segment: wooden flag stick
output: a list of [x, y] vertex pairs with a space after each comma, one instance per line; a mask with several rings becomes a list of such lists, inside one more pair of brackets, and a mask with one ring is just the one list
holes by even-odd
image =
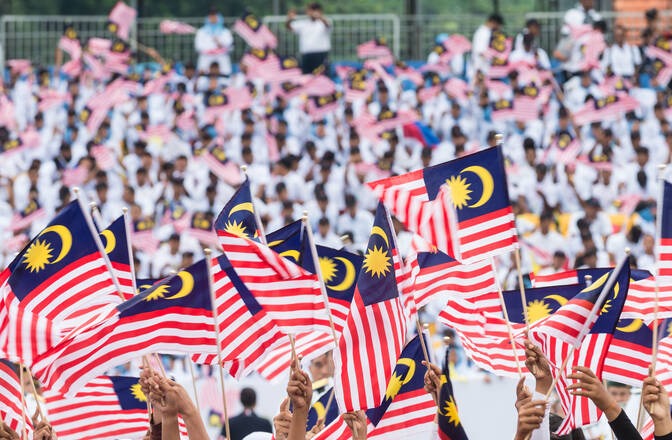
[[325, 306], [328, 316], [332, 334], [336, 348], [338, 345], [338, 339], [334, 324], [324, 280], [319, 261], [318, 255], [314, 241], [312, 230], [308, 222], [308, 212], [304, 210], [302, 220], [308, 240], [312, 259], [318, 279]]
[[[28, 372], [30, 381], [31, 389], [35, 399], [39, 416], [41, 421], [47, 421], [46, 417], [45, 417], [40, 404], [37, 391], [34, 382], [32, 375], [27, 367], [26, 370]], [[20, 367], [23, 372], [23, 366], [21, 363]]]
[[508, 314], [501, 287], [497, 274], [495, 259], [492, 257], [490, 257], [491, 264], [497, 286], [500, 303], [506, 324], [510, 342], [516, 364], [517, 370], [520, 378], [524, 377], [523, 376], [521, 365], [517, 355], [513, 332], [511, 324], [509, 320]]
[[[652, 342], [652, 355], [650, 375], [655, 377], [658, 349], [658, 335], [659, 297], [659, 288], [660, 266], [660, 246], [657, 246], [656, 257], [656, 275], [654, 278], [654, 316]], [[665, 163], [658, 166], [659, 190], [657, 204], [656, 227], [656, 238], [660, 244], [662, 237], [662, 215], [664, 182], [664, 174], [666, 167]]]
[[521, 263], [520, 248], [516, 247], [514, 251], [514, 257], [518, 275], [518, 279], [521, 298], [522, 306], [526, 328], [528, 334], [530, 329], [527, 305], [525, 287], [521, 267]]
[[292, 360], [296, 360], [298, 365], [299, 359], [299, 358], [296, 352], [295, 342], [295, 338], [293, 334], [288, 334], [288, 336], [291, 348], [291, 358]]
[[22, 440], [28, 440], [27, 432], [26, 427], [26, 420], [27, 416], [26, 414], [25, 393], [25, 389], [23, 375], [23, 366], [19, 363], [19, 377], [21, 388], [21, 394], [22, 416]]
[[201, 413], [198, 394], [197, 390], [195, 373], [194, 370], [194, 365], [191, 356], [187, 355], [188, 363], [190, 371], [193, 389], [194, 392], [195, 402], [199, 416], [200, 418]]
[[218, 363], [219, 367], [220, 387], [221, 387], [222, 399], [224, 414], [226, 438], [229, 440], [231, 439], [228, 412], [226, 401], [226, 395], [222, 362], [221, 343], [221, 337], [219, 329], [217, 308], [216, 305], [216, 299], [213, 287], [214, 283], [211, 264], [211, 250], [207, 247], [204, 251], [206, 259], [206, 264], [208, 272], [208, 280], [209, 290], [213, 314], [214, 329], [216, 337]]

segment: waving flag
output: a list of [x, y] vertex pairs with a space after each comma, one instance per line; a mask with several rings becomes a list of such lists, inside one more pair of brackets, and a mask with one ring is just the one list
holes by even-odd
[[113, 314], [114, 307], [121, 302], [103, 257], [99, 252], [84, 215], [76, 200], [61, 211], [10, 264], [2, 275], [0, 295], [4, 300], [8, 318], [8, 337], [5, 341], [5, 353], [10, 359], [27, 363], [56, 344], [60, 338], [59, 331], [67, 331], [89, 321]]
[[[285, 382], [289, 373], [291, 360], [293, 355], [291, 344], [287, 338], [283, 338], [280, 342], [274, 344], [273, 348], [267, 351], [263, 360], [257, 365], [256, 370], [265, 380], [273, 382]], [[313, 332], [308, 333], [300, 333], [295, 336], [295, 351], [297, 356], [301, 356], [303, 362], [308, 362], [334, 349], [335, 343], [332, 334]], [[334, 401], [332, 406], [337, 407]]]
[[37, 200], [31, 200], [23, 210], [14, 214], [10, 224], [8, 227], [10, 231], [18, 231], [29, 227], [37, 220], [42, 218], [46, 215], [46, 211], [42, 208]]
[[[22, 411], [22, 389], [20, 380], [13, 364], [4, 359], [0, 359], [0, 420], [4, 421], [10, 428], [17, 432], [21, 432], [22, 416], [26, 411]], [[33, 426], [26, 416], [25, 422], [27, 428]]]
[[239, 165], [228, 158], [222, 147], [218, 145], [214, 145], [210, 150], [206, 149], [200, 153], [198, 157], [207, 165], [211, 172], [230, 185], [239, 185], [242, 181]]
[[589, 100], [579, 109], [573, 113], [574, 123], [580, 126], [590, 123], [602, 121], [605, 119], [612, 118], [640, 108], [640, 103], [633, 97], [627, 94], [621, 93], [616, 93], [602, 98]]
[[[259, 235], [259, 228], [256, 222], [252, 201], [249, 177], [245, 180], [224, 207], [216, 219], [214, 227], [219, 237], [225, 237], [228, 234], [240, 237], [247, 237], [256, 240]], [[225, 241], [221, 238], [222, 246], [225, 246]]]
[[405, 225], [409, 225], [408, 207], [415, 203], [431, 201], [437, 198], [441, 185], [448, 184], [453, 205], [457, 213], [457, 228], [456, 235], [459, 246], [461, 260], [473, 260], [484, 259], [489, 255], [507, 252], [513, 249], [517, 242], [517, 236], [512, 209], [510, 205], [505, 173], [503, 156], [500, 147], [493, 147], [452, 161], [402, 175], [367, 183], [378, 196]]
[[50, 390], [45, 391], [44, 395], [50, 424], [60, 440], [111, 440], [119, 438], [142, 438], [147, 431], [149, 423], [147, 409], [147, 397], [142, 391], [137, 377], [117, 376], [100, 376], [87, 383], [74, 397], [68, 397]]
[[309, 96], [307, 107], [307, 111], [310, 116], [312, 121], [317, 121], [322, 119], [327, 115], [334, 112], [339, 107], [342, 94], [341, 92], [334, 92], [329, 94], [317, 96]]
[[420, 340], [418, 336], [410, 340], [400, 355], [386, 389], [383, 402], [377, 407], [366, 411], [367, 418], [375, 427], [366, 438], [405, 439], [414, 436], [421, 438], [429, 438], [433, 430], [433, 424], [436, 413], [436, 405], [431, 395], [424, 390], [424, 376], [428, 368], [421, 364], [424, 358]]
[[640, 387], [644, 379], [649, 375], [648, 370], [652, 355], [652, 341], [653, 331], [640, 319], [621, 319], [616, 327], [604, 361], [603, 374], [604, 379], [627, 384], [636, 387]]
[[337, 419], [340, 413], [335, 400], [333, 399], [327, 411], [327, 404], [334, 390], [332, 386], [314, 403], [312, 405], [309, 411], [306, 429], [308, 431], [313, 428], [319, 419], [324, 419], [324, 425], [327, 426]]
[[111, 11], [109, 15], [107, 29], [114, 33], [120, 38], [124, 40], [128, 40], [131, 27], [137, 15], [137, 11], [127, 5], [122, 1], [118, 1]]
[[65, 340], [34, 362], [33, 372], [47, 387], [69, 396], [75, 394], [91, 380], [110, 368], [146, 354], [154, 352], [203, 353], [215, 353], [216, 344], [206, 262], [202, 260], [140, 293], [116, 307], [116, 314], [96, 326], [91, 326]]
[[415, 122], [411, 124], [407, 124], [403, 126], [403, 133], [404, 137], [416, 139], [418, 141], [425, 147], [435, 147], [439, 144], [440, 140], [434, 133], [430, 127], [425, 124], [421, 122]]
[[658, 238], [659, 242], [657, 247], [658, 251], [658, 276], [668, 279], [672, 276], [672, 184], [665, 179], [663, 182], [662, 206], [660, 208], [661, 236]]
[[246, 11], [235, 23], [233, 28], [248, 44], [254, 48], [264, 49], [267, 47], [274, 49], [277, 45], [277, 37], [271, 32], [269, 28], [260, 21], [258, 17], [250, 12]]
[[380, 37], [375, 39], [361, 44], [357, 46], [357, 54], [359, 58], [368, 58], [387, 57], [392, 55], [391, 51], [387, 44], [387, 39], [383, 37]]
[[192, 34], [196, 32], [196, 28], [190, 25], [178, 21], [170, 20], [162, 20], [159, 26], [160, 32], [166, 34]]
[[335, 376], [336, 399], [340, 408], [345, 412], [376, 407], [382, 402], [396, 362], [401, 352], [406, 333], [407, 320], [402, 301], [397, 285], [400, 278], [400, 263], [393, 229], [386, 210], [383, 205], [379, 204], [360, 274], [358, 278], [352, 305], [335, 356], [336, 371]]
[[445, 354], [442, 367], [441, 386], [439, 393], [439, 415], [438, 419], [439, 429], [439, 440], [469, 440], [461, 423], [450, 377], [449, 347]]

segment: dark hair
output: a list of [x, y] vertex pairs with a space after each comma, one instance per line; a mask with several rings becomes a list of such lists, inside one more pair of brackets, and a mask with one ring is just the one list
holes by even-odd
[[253, 407], [256, 403], [256, 392], [252, 388], [246, 387], [241, 390], [240, 397], [240, 401], [242, 405], [246, 408]]
[[314, 10], [322, 10], [322, 7], [320, 3], [316, 2], [311, 2], [308, 6], [309, 9]]
[[533, 19], [528, 19], [525, 24], [525, 27], [536, 26], [538, 26], [539, 28], [540, 24], [539, 21], [537, 19], [531, 18]]
[[318, 221], [319, 226], [327, 226], [329, 225], [329, 221], [326, 217], [322, 217], [321, 219], [320, 217], [319, 223]]
[[493, 13], [488, 17], [488, 21], [494, 22], [500, 25], [502, 25], [504, 24], [504, 20], [502, 16], [501, 15], [497, 13]]

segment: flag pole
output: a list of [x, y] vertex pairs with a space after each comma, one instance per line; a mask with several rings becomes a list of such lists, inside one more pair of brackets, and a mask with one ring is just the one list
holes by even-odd
[[331, 330], [335, 345], [338, 346], [338, 338], [336, 333], [327, 293], [326, 287], [320, 265], [312, 230], [308, 222], [308, 211], [303, 211], [302, 223], [306, 232], [309, 244], [312, 260], [318, 279], [325, 306], [328, 316]]
[[129, 226], [130, 224], [130, 217], [128, 213], [128, 208], [124, 206], [122, 209], [124, 220], [124, 225], [126, 236], [127, 248], [131, 275], [132, 285], [134, 295], [138, 293], [137, 283], [136, 279], [134, 257], [131, 242], [131, 230]]
[[19, 364], [19, 377], [21, 389], [21, 394], [22, 416], [22, 440], [24, 439], [26, 440], [28, 439], [26, 427], [26, 422], [27, 414], [26, 416], [25, 393], [25, 389], [23, 377], [23, 368], [22, 364]]
[[219, 367], [219, 374], [225, 423], [226, 440], [231, 440], [228, 412], [226, 401], [226, 395], [222, 362], [221, 341], [220, 343], [221, 337], [219, 327], [215, 293], [214, 292], [214, 283], [211, 264], [212, 264], [211, 255], [211, 250], [207, 247], [204, 251], [206, 259], [206, 263], [208, 274], [208, 283], [211, 302], [212, 307], [214, 328], [216, 338], [218, 363]]
[[83, 213], [90, 231], [93, 237], [97, 247], [104, 261], [113, 282], [121, 299], [124, 300], [123, 293], [122, 295], [120, 285], [112, 267], [109, 259], [104, 250], [100, 236], [94, 225], [89, 211], [86, 207], [83, 198], [86, 196], [82, 193], [80, 196], [80, 191], [78, 187], [74, 187], [73, 191]]
[[187, 357], [190, 371], [196, 406], [199, 414], [199, 418], [201, 416], [201, 412], [198, 395], [196, 383], [196, 381], [194, 369], [194, 364], [191, 358], [192, 357], [188, 355]]
[[[510, 342], [516, 364], [517, 370], [520, 378], [523, 378], [522, 368], [517, 353], [511, 324], [509, 320], [507, 308], [505, 303], [501, 286], [498, 276], [497, 271], [496, 265], [494, 257], [491, 256], [490, 259], [491, 266], [493, 271], [498, 293], [500, 303], [506, 324]], [[523, 309], [525, 309], [525, 305], [523, 305]]]
[[[652, 355], [650, 376], [655, 377], [658, 349], [658, 329], [659, 325], [658, 321], [659, 311], [659, 287], [660, 267], [660, 245], [657, 246], [656, 259], [656, 274], [654, 278], [654, 320], [652, 340]], [[658, 169], [659, 190], [657, 204], [656, 232], [658, 243], [661, 243], [662, 233], [662, 208], [663, 202], [664, 180], [663, 176], [666, 168], [666, 164], [659, 164]]]
[[[33, 394], [35, 399], [38, 412], [41, 420], [43, 421], [47, 421], [42, 410], [39, 400], [37, 391], [32, 376], [32, 374], [28, 368], [26, 368], [26, 369], [30, 376], [30, 380], [31, 390]], [[19, 364], [22, 370], [22, 372], [24, 367], [23, 364]]]
[[91, 209], [91, 213], [94, 220], [101, 228], [104, 226], [102, 217], [99, 209], [96, 202], [94, 201], [93, 201], [89, 203]]
[[[255, 217], [255, 220], [259, 229], [259, 237], [261, 242], [265, 245], [267, 245], [264, 228], [260, 218], [259, 214], [254, 205], [254, 195], [250, 194], [251, 196], [251, 201], [253, 213]], [[243, 173], [245, 178], [249, 180], [249, 177], [246, 172], [247, 168], [246, 165], [242, 165], [240, 168]]]
[[518, 274], [518, 280], [523, 312], [526, 327], [526, 331], [529, 333], [530, 328], [526, 297], [526, 293], [525, 288], [521, 266], [521, 262], [520, 247], [516, 245], [514, 252], [514, 257], [517, 270]]

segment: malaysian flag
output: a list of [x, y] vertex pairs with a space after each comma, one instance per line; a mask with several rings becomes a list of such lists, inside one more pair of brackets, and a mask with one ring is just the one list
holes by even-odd
[[107, 29], [111, 32], [115, 33], [118, 37], [124, 40], [128, 39], [131, 27], [137, 15], [137, 11], [127, 5], [122, 1], [118, 1], [110, 13], [108, 19]]
[[354, 72], [344, 81], [345, 97], [346, 102], [352, 102], [361, 99], [367, 99], [375, 90], [376, 85], [375, 81], [375, 77], [371, 76], [367, 78], [358, 72]]
[[327, 390], [324, 393], [311, 407], [308, 414], [308, 418], [306, 427], [306, 431], [310, 431], [320, 419], [324, 419], [324, 425], [328, 426], [338, 418], [340, 414], [338, 407], [334, 399], [327, 410], [327, 406], [334, 391], [332, 387]]
[[62, 210], [26, 247], [10, 264], [1, 275], [0, 295], [4, 300], [8, 321], [4, 352], [9, 359], [30, 364], [32, 359], [56, 345], [62, 336], [59, 331], [66, 332], [93, 319], [100, 319], [112, 313], [120, 300], [111, 276], [107, 269], [104, 257], [99, 251], [84, 213], [75, 200]]
[[69, 396], [75, 394], [91, 380], [108, 369], [143, 355], [155, 352], [172, 353], [216, 353], [216, 344], [206, 262], [202, 260], [143, 291], [116, 307], [115, 314], [98, 325], [90, 326], [63, 341], [35, 361], [32, 372], [49, 388]]
[[461, 423], [450, 377], [450, 369], [449, 352], [450, 348], [448, 348], [445, 354], [442, 367], [441, 386], [439, 393], [439, 406], [438, 410], [439, 440], [469, 440]]
[[380, 37], [361, 44], [357, 46], [357, 56], [360, 58], [367, 58], [388, 57], [392, 55], [391, 51], [387, 44], [387, 39], [383, 37]]
[[191, 236], [200, 242], [208, 246], [217, 247], [219, 246], [219, 242], [213, 228], [213, 223], [212, 214], [208, 212], [198, 211], [189, 216], [191, 217], [190, 222], [186, 230], [187, 234]]
[[502, 98], [491, 102], [491, 117], [492, 121], [498, 121], [511, 120], [515, 119], [515, 115], [514, 104], [513, 100], [509, 99]]
[[196, 28], [188, 24], [177, 21], [171, 20], [162, 20], [159, 26], [160, 32], [166, 34], [192, 34], [196, 32]]
[[76, 60], [80, 58], [82, 54], [82, 49], [81, 44], [77, 38], [76, 34], [72, 37], [68, 36], [68, 32], [66, 30], [66, 34], [61, 37], [58, 43], [58, 48], [68, 53], [73, 60]]
[[13, 431], [20, 432], [22, 429], [22, 414], [24, 414], [26, 423], [26, 427], [32, 429], [32, 425], [28, 419], [27, 411], [22, 411], [23, 404], [21, 383], [14, 365], [5, 359], [0, 359], [0, 421], [5, 422]]
[[[530, 273], [530, 279], [534, 287], [540, 287], [557, 286], [571, 284], [576, 284], [587, 285], [587, 276], [591, 276], [592, 280], [596, 280], [605, 274], [611, 272], [612, 268], [596, 268], [592, 269], [581, 269], [555, 273], [556, 274], [540, 275]], [[631, 276], [632, 280], [637, 281], [644, 280], [652, 276], [648, 271], [636, 269], [631, 271]]]
[[134, 275], [131, 269], [131, 253], [129, 247], [125, 216], [121, 215], [104, 230], [100, 234], [104, 246], [104, 250], [111, 263], [112, 268], [120, 286], [121, 292], [125, 299], [130, 299], [135, 293], [133, 286], [133, 281]]
[[361, 271], [359, 275], [352, 304], [338, 348], [335, 352], [335, 363], [336, 400], [340, 408], [345, 412], [376, 407], [382, 402], [396, 362], [401, 352], [406, 333], [407, 319], [398, 287], [398, 281], [401, 277], [400, 258], [396, 248], [396, 237], [387, 211], [383, 205], [379, 204]]
[[436, 405], [431, 395], [424, 390], [424, 378], [427, 368], [421, 362], [425, 360], [420, 339], [418, 335], [407, 343], [400, 355], [386, 389], [383, 401], [379, 406], [366, 411], [367, 418], [375, 428], [369, 432], [367, 438], [383, 438], [387, 440], [402, 439], [407, 439], [413, 436], [420, 438], [430, 438], [437, 409]]
[[213, 145], [211, 149], [205, 149], [199, 153], [197, 157], [207, 165], [211, 172], [230, 185], [241, 185], [242, 179], [239, 166], [233, 161], [228, 158], [223, 148], [218, 145]]
[[271, 82], [278, 83], [276, 82], [295, 81], [301, 81], [302, 77], [302, 72], [299, 66], [299, 62], [295, 57], [291, 56], [279, 56], [279, 69], [273, 76]]
[[256, 221], [252, 199], [249, 177], [245, 180], [232, 196], [217, 217], [214, 227], [217, 234], [222, 240], [222, 247], [225, 243], [221, 237], [228, 235], [258, 239], [260, 231]]
[[[212, 260], [215, 300], [220, 334], [225, 336], [222, 341], [222, 357], [225, 367], [231, 375], [238, 377], [251, 371], [263, 360], [266, 355], [282, 341], [287, 339], [284, 334], [260, 304], [234, 268], [226, 255], [222, 255]], [[194, 362], [206, 364], [216, 364], [218, 356], [202, 354], [191, 356]]]
[[448, 96], [454, 99], [463, 104], [468, 102], [471, 92], [468, 84], [463, 80], [459, 78], [450, 78], [445, 82], [444, 86], [444, 90]]
[[589, 100], [579, 109], [573, 113], [573, 121], [576, 125], [580, 126], [594, 122], [600, 122], [606, 119], [613, 119], [618, 116], [640, 108], [640, 104], [638, 100], [626, 93], [616, 93], [602, 98]]
[[672, 286], [662, 281], [656, 281], [654, 277], [650, 277], [642, 279], [633, 276], [630, 285], [629, 293], [625, 303], [621, 317], [632, 319], [642, 319], [647, 323], [653, 322], [655, 314], [655, 309], [656, 303], [652, 300], [658, 291], [658, 319], [672, 318]]
[[248, 78], [259, 78], [268, 81], [273, 81], [273, 79], [280, 68], [280, 61], [277, 55], [269, 48], [262, 49], [254, 48], [249, 48], [251, 49], [242, 56], [240, 63], [241, 67], [245, 67]]
[[317, 96], [308, 96], [307, 111], [312, 121], [317, 121], [322, 119], [329, 114], [333, 113], [339, 108], [339, 101], [343, 95], [342, 92], [337, 91], [329, 94]]
[[448, 38], [442, 42], [442, 46], [446, 49], [444, 52], [440, 53], [440, 60], [444, 63], [448, 63], [455, 57], [463, 54], [471, 50], [471, 42], [464, 36], [460, 34], [453, 34]]
[[652, 343], [653, 331], [640, 319], [621, 319], [615, 329], [604, 363], [603, 372], [603, 379], [620, 382], [636, 387], [640, 387], [644, 379], [649, 376], [648, 370], [652, 356]]
[[601, 381], [605, 360], [627, 296], [630, 277], [629, 266], [625, 258], [612, 273], [605, 274], [562, 307], [538, 326], [533, 326], [529, 334], [532, 341], [540, 344], [549, 362], [558, 367], [569, 357], [565, 371], [559, 372], [554, 368], [551, 373], [560, 375], [557, 388], [564, 410], [568, 415], [557, 432], [562, 435], [575, 428], [596, 422], [602, 414], [588, 398], [567, 394], [566, 387], [574, 381], [567, 378], [575, 366], [583, 366], [591, 369]]
[[661, 277], [661, 279], [666, 280], [672, 277], [672, 184], [665, 179], [662, 184], [662, 202], [660, 208], [660, 221], [660, 233], [658, 246], [656, 246], [658, 255], [658, 271], [657, 276]]
[[179, 234], [191, 224], [191, 216], [187, 211], [183, 204], [177, 201], [166, 202], [165, 203], [164, 212], [161, 221], [161, 226], [172, 225], [176, 232]]
[[257, 16], [247, 10], [235, 23], [233, 28], [251, 47], [261, 49], [270, 48], [274, 49], [277, 45], [277, 38], [268, 27], [261, 22]]
[[559, 130], [553, 137], [553, 141], [548, 150], [546, 151], [542, 162], [547, 162], [546, 158], [547, 158], [549, 154], [554, 153], [554, 162], [560, 163], [566, 165], [574, 163], [581, 150], [581, 144], [577, 137], [572, 134], [569, 130]]
[[[456, 240], [459, 244], [461, 260], [465, 261], [483, 259], [490, 255], [507, 252], [513, 249], [517, 242], [517, 234], [512, 209], [510, 205], [504, 167], [504, 160], [500, 147], [493, 147], [452, 161], [402, 175], [367, 183], [403, 224], [409, 224], [407, 210], [412, 204], [437, 199], [441, 185], [448, 184], [454, 207], [457, 212], [457, 223]], [[399, 193], [410, 195], [404, 198], [398, 197]]]
[[30, 200], [27, 206], [22, 210], [14, 214], [8, 227], [9, 230], [14, 231], [18, 231], [29, 227], [36, 221], [42, 218], [46, 215], [45, 209], [41, 207], [38, 200]]
[[131, 235], [131, 242], [134, 248], [147, 253], [152, 254], [156, 252], [160, 245], [160, 240], [155, 236], [154, 231], [155, 223], [153, 219], [149, 218], [145, 218], [133, 222], [133, 227]]
[[[280, 382], [285, 381], [290, 370], [290, 364], [293, 357], [292, 345], [285, 337], [281, 342], [274, 344], [273, 348], [267, 351], [265, 358], [257, 365], [256, 370], [265, 380], [273, 382]], [[303, 362], [308, 362], [334, 349], [335, 347], [333, 336], [329, 334], [314, 332], [300, 333], [295, 336], [294, 351], [297, 356], [301, 356]], [[337, 407], [334, 401], [333, 406]]]
[[102, 170], [105, 171], [111, 170], [116, 165], [117, 161], [113, 151], [109, 148], [103, 145], [99, 145], [91, 148], [91, 156], [93, 156], [95, 160], [97, 167]]
[[45, 391], [44, 396], [50, 424], [60, 440], [111, 440], [119, 438], [143, 438], [149, 427], [149, 421], [147, 409], [147, 397], [142, 391], [137, 377], [117, 376], [100, 376], [87, 383], [75, 396], [69, 397], [50, 390]]

